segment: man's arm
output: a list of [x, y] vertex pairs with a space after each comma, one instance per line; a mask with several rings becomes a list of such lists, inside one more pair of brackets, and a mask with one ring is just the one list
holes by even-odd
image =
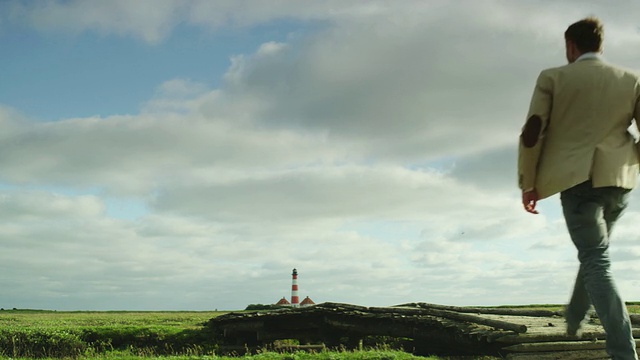
[[542, 72], [538, 77], [531, 101], [526, 123], [523, 127], [520, 137], [519, 145], [518, 168], [518, 180], [520, 189], [523, 191], [523, 205], [528, 212], [537, 213], [535, 207], [538, 199], [535, 187], [538, 165], [542, 149], [544, 145], [544, 139], [549, 120], [552, 105], [553, 87], [553, 81], [549, 70]]
[[[634, 114], [635, 124], [639, 134], [640, 132], [640, 78], [636, 83], [635, 96], [636, 94], [636, 102]], [[640, 161], [640, 141], [636, 138], [636, 142], [635, 144], [639, 161]]]
[[636, 97], [636, 104], [634, 116], [636, 120], [636, 122], [640, 122], [640, 77], [636, 86], [637, 89], [636, 92], [637, 99]]

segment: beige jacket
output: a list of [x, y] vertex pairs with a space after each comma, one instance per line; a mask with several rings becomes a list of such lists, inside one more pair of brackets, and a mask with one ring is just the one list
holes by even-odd
[[[567, 65], [542, 71], [538, 77], [527, 119], [537, 115], [542, 122], [541, 131], [528, 140], [526, 147], [523, 142], [524, 128], [520, 140], [518, 162], [519, 187], [523, 190], [535, 188], [541, 200], [590, 179], [595, 187], [616, 186], [630, 189], [635, 186], [639, 171], [640, 145], [636, 145], [633, 138], [627, 131], [634, 117], [640, 123], [640, 78], [635, 74], [608, 64], [597, 58], [586, 58]], [[536, 143], [532, 147], [531, 138]]]

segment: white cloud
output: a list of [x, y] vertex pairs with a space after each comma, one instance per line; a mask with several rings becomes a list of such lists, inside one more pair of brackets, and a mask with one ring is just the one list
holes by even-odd
[[65, 197], [54, 194], [42, 192], [12, 192], [10, 193], [0, 194], [0, 217], [6, 220], [10, 220], [19, 219], [24, 217], [35, 218], [46, 218], [51, 219], [60, 216], [64, 217], [70, 214], [77, 216], [94, 216], [103, 213], [104, 209], [103, 205], [97, 197], [93, 196], [82, 196], [77, 198], [72, 201]]
[[184, 100], [188, 100], [194, 97], [204, 94], [207, 90], [206, 85], [187, 79], [172, 79], [161, 84], [157, 91], [160, 98], [176, 98]]
[[187, 183], [179, 187], [174, 187], [159, 195], [156, 206], [161, 209], [169, 209], [207, 215], [222, 219], [254, 219], [262, 220], [306, 218], [358, 218], [364, 215], [374, 217], [395, 218], [399, 213], [406, 217], [406, 212], [397, 210], [409, 207], [415, 210], [422, 204], [423, 209], [411, 217], [417, 217], [434, 210], [445, 212], [455, 211], [460, 199], [456, 197], [445, 203], [443, 208], [427, 200], [436, 197], [445, 197], [461, 191], [455, 184], [435, 173], [419, 173], [398, 168], [322, 167], [293, 170], [236, 180], [230, 183], [210, 181], [204, 184]]
[[[471, 13], [486, 6], [474, 5], [469, 9], [457, 10], [473, 30], [463, 29], [443, 14], [450, 8], [400, 7], [388, 14], [338, 24], [302, 41], [293, 43], [267, 58], [257, 53], [251, 56], [236, 56], [225, 77], [226, 83], [224, 89], [233, 102], [255, 104], [255, 116], [261, 123], [274, 127], [300, 127], [326, 131], [333, 137], [344, 137], [357, 143], [377, 158], [421, 160], [446, 155], [457, 155], [513, 143], [513, 134], [521, 125], [521, 113], [527, 106], [533, 81], [539, 69], [555, 55], [562, 62], [561, 43], [546, 36], [539, 40], [537, 33], [516, 32], [499, 21], [488, 23]], [[522, 43], [535, 42], [543, 50], [529, 53]], [[532, 19], [522, 25], [526, 30]]]
[[[133, 2], [118, 0], [106, 2], [97, 0], [71, 1], [49, 0], [30, 3], [23, 3], [16, 0], [3, 3], [4, 17], [0, 17], [0, 21], [25, 23], [42, 31], [63, 30], [76, 32], [87, 31], [137, 37], [147, 42], [157, 44], [167, 37], [177, 25], [186, 24], [217, 30], [223, 28], [245, 28], [282, 20], [291, 20], [303, 22], [323, 21], [335, 24], [354, 22], [370, 23], [371, 19], [384, 26], [389, 23], [395, 27], [404, 27], [414, 20], [407, 21], [406, 14], [417, 14], [416, 22], [433, 23], [453, 15], [494, 28], [511, 32], [530, 33], [537, 37], [554, 37], [567, 26], [568, 20], [595, 14], [602, 17], [609, 25], [616, 38], [626, 37], [636, 29], [633, 15], [640, 5], [634, 0], [622, 1], [619, 6], [611, 7], [598, 1], [585, 2], [571, 1], [561, 2], [546, 1], [542, 8], [539, 1], [508, 2], [498, 0], [481, 2], [465, 1], [449, 4], [440, 2], [406, 1], [391, 4], [381, 0], [363, 2], [338, 0], [318, 1], [283, 0], [267, 2], [248, 0], [220, 0], [216, 1], [200, 0], [140, 0]], [[458, 26], [461, 35], [467, 27]], [[446, 21], [455, 27], [458, 22]]]
[[249, 27], [283, 19], [295, 19], [305, 21], [318, 21], [364, 17], [387, 10], [389, 6], [381, 1], [367, 3], [336, 1], [311, 2], [285, 1], [272, 2], [223, 0], [213, 2], [205, 0], [143, 0], [132, 2], [124, 0], [117, 0], [106, 2], [97, 0], [73, 1], [46, 0], [27, 4], [15, 0], [4, 5], [8, 18], [14, 22], [23, 22], [43, 32], [54, 30], [74, 32], [93, 31], [106, 35], [132, 36], [151, 44], [158, 44], [167, 37], [176, 26], [183, 24], [198, 26], [214, 30], [227, 27], [238, 28]]
[[82, 32], [86, 30], [91, 30], [103, 34], [130, 35], [140, 38], [149, 43], [158, 43], [168, 35], [173, 28], [180, 22], [181, 2], [173, 0], [144, 0], [132, 2], [124, 0], [117, 0], [106, 2], [97, 0], [81, 1], [76, 0], [63, 2], [52, 0], [24, 4], [16, 1], [12, 2], [11, 15], [17, 21], [23, 21], [44, 32], [52, 30], [58, 30], [74, 32]]
[[[0, 138], [0, 162], [8, 171], [0, 175], [5, 181], [29, 184], [41, 184], [54, 183], [64, 185], [97, 186], [116, 192], [149, 193], [164, 182], [171, 182], [199, 174], [209, 173], [223, 178], [229, 176], [236, 169], [247, 171], [291, 166], [309, 163], [331, 161], [340, 156], [342, 144], [336, 144], [334, 149], [324, 150], [328, 144], [323, 134], [302, 133], [284, 129], [264, 129], [232, 123], [225, 119], [208, 119], [196, 114], [183, 115], [152, 112], [136, 116], [114, 116], [106, 118], [94, 118], [72, 119], [50, 123], [23, 123], [15, 127], [11, 135]], [[231, 173], [218, 171], [227, 168]]]

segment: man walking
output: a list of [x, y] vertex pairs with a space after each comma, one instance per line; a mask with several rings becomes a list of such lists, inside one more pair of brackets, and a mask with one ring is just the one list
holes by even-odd
[[612, 228], [626, 206], [630, 190], [636, 185], [639, 169], [639, 153], [633, 137], [628, 130], [634, 118], [640, 122], [640, 80], [638, 75], [606, 63], [601, 57], [603, 36], [603, 27], [598, 19], [590, 17], [570, 25], [564, 34], [568, 65], [542, 71], [538, 77], [527, 118], [520, 137], [518, 168], [519, 185], [522, 190], [522, 202], [526, 211], [537, 215], [536, 202], [559, 192], [566, 224], [572, 240], [577, 249], [580, 265], [572, 296], [566, 310], [567, 333], [572, 336], [577, 334], [589, 308], [593, 304], [607, 335], [606, 350], [613, 359], [638, 360], [626, 305], [619, 295], [610, 272], [609, 243]]

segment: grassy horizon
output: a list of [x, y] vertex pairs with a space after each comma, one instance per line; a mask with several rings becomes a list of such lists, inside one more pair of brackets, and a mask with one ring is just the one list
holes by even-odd
[[[160, 359], [171, 360], [194, 359], [239, 359], [214, 355], [217, 348], [217, 341], [214, 334], [204, 326], [206, 321], [231, 311], [66, 311], [23, 309], [0, 310], [0, 359], [31, 359], [35, 358], [48, 359], [72, 358], [77, 359]], [[323, 351], [315, 355], [297, 352], [292, 354], [271, 353], [264, 351], [254, 356], [240, 356], [246, 360], [359, 360], [401, 360], [418, 359], [443, 360], [447, 358], [427, 357], [419, 357], [400, 351], [394, 351], [383, 347], [382, 350], [371, 350], [356, 352], [347, 356], [347, 352]], [[563, 305], [545, 304], [535, 305], [503, 306], [501, 307], [542, 309], [562, 309]], [[626, 303], [630, 313], [635, 314], [640, 313], [640, 302]], [[495, 359], [490, 357], [478, 357], [477, 359]]]

